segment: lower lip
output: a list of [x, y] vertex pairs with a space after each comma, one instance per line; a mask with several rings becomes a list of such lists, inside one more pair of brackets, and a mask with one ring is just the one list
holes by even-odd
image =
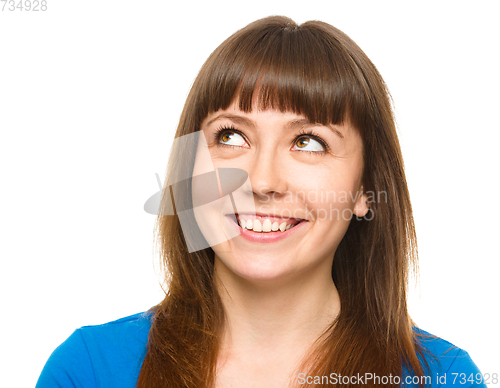
[[297, 224], [293, 227], [283, 232], [279, 231], [273, 232], [254, 232], [250, 230], [241, 228], [231, 217], [226, 216], [229, 220], [229, 222], [233, 227], [237, 229], [242, 237], [248, 241], [252, 242], [265, 243], [271, 243], [279, 241], [285, 239], [304, 227], [304, 225], [308, 223], [308, 221], [304, 220]]

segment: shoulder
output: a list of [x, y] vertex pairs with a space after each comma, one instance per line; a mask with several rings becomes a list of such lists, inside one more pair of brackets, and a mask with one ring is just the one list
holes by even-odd
[[147, 337], [151, 326], [151, 314], [146, 312], [142, 312], [100, 325], [84, 326], [76, 330], [75, 333], [79, 333], [83, 339], [89, 351], [97, 355], [103, 355], [106, 353], [119, 351], [124, 355], [130, 353], [136, 354], [138, 350], [142, 350], [147, 341]]
[[423, 354], [419, 357], [424, 368], [424, 374], [432, 379], [432, 386], [440, 387], [449, 386], [459, 386], [463, 388], [472, 386], [477, 387], [487, 387], [482, 381], [481, 372], [470, 356], [467, 351], [442, 338], [436, 336], [420, 328], [414, 326], [415, 342], [422, 350]]
[[148, 312], [143, 312], [98, 325], [84, 326], [76, 330], [59, 346], [52, 353], [42, 371], [37, 384], [37, 388], [58, 386], [71, 387], [134, 387], [143, 361], [145, 356], [152, 315]]

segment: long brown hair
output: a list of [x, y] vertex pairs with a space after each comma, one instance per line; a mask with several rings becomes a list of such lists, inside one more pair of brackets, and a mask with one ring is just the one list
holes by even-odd
[[[235, 33], [221, 44], [205, 62], [188, 95], [176, 133], [177, 138], [200, 130], [201, 121], [210, 113], [227, 107], [236, 100], [241, 110], [250, 113], [255, 90], [260, 109], [272, 108], [304, 115], [312, 122], [340, 124], [348, 120], [361, 135], [364, 147], [363, 187], [365, 192], [383, 193], [383, 198], [370, 197], [370, 219], [353, 217], [347, 231], [334, 256], [332, 276], [340, 297], [341, 311], [335, 321], [318, 340], [314, 351], [305, 358], [302, 366], [311, 368], [300, 371], [312, 376], [326, 376], [333, 372], [343, 376], [371, 373], [378, 376], [401, 376], [404, 368], [416, 375], [423, 375], [424, 369], [418, 358], [424, 354], [412, 329], [414, 324], [408, 313], [406, 296], [410, 270], [417, 272], [417, 254], [416, 235], [400, 146], [396, 130], [389, 92], [379, 72], [362, 50], [344, 33], [324, 22], [309, 21], [299, 25], [287, 17], [271, 16], [254, 22]], [[223, 305], [214, 285], [214, 252], [211, 248], [189, 253], [178, 216], [158, 215], [156, 231], [166, 282], [166, 296], [162, 302], [150, 310], [153, 316], [146, 353], [137, 384], [138, 388], [174, 387], [209, 388], [214, 387], [219, 344], [225, 320]], [[189, 176], [193, 169], [193, 160], [196, 144], [187, 144], [185, 149], [172, 149], [165, 182], [175, 182], [178, 176]], [[190, 197], [171, 189], [164, 192], [161, 206], [166, 206], [168, 198], [185, 198], [189, 205]], [[193, 231], [198, 229], [193, 221]], [[331, 386], [324, 383], [315, 386]]]

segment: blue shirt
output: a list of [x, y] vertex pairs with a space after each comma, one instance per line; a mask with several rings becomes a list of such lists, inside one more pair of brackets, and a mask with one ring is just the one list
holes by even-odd
[[[44, 367], [35, 388], [53, 388], [57, 387], [72, 388], [134, 388], [147, 350], [146, 346], [152, 317], [146, 313], [138, 313], [106, 324], [82, 327], [76, 330], [52, 353]], [[422, 345], [437, 357], [425, 356], [430, 366], [431, 387], [439, 387], [454, 386], [464, 388], [473, 386], [478, 387], [487, 387], [482, 381], [480, 371], [467, 352], [440, 338], [422, 339]], [[369, 376], [350, 376], [361, 386]], [[373, 381], [383, 385], [382, 376], [372, 376]], [[329, 376], [333, 385], [335, 377], [340, 384], [342, 376]], [[430, 334], [415, 327], [413, 331], [425, 334]], [[403, 383], [407, 374], [403, 374], [399, 382]]]

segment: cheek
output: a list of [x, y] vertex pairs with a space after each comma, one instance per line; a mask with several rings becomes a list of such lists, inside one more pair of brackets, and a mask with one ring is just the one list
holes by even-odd
[[303, 176], [307, 176], [307, 179], [298, 179], [295, 186], [299, 201], [303, 203], [307, 209], [309, 216], [314, 220], [325, 222], [339, 222], [337, 221], [349, 222], [352, 217], [356, 196], [360, 194], [356, 186], [357, 178], [355, 171], [350, 171], [347, 169], [334, 171], [329, 168], [322, 171], [319, 168], [315, 171], [311, 171], [307, 174], [303, 173]]
[[[193, 133], [185, 136], [193, 136], [193, 139], [191, 141], [197, 142], [197, 147], [195, 151], [195, 157], [193, 171], [193, 175], [200, 175], [209, 172], [214, 171], [214, 167], [216, 167], [216, 159], [208, 146], [207, 141], [211, 141], [207, 138], [205, 132], [201, 131], [198, 131]], [[190, 156], [192, 151], [188, 149], [185, 153]], [[190, 162], [187, 158], [183, 162], [188, 163]]]

